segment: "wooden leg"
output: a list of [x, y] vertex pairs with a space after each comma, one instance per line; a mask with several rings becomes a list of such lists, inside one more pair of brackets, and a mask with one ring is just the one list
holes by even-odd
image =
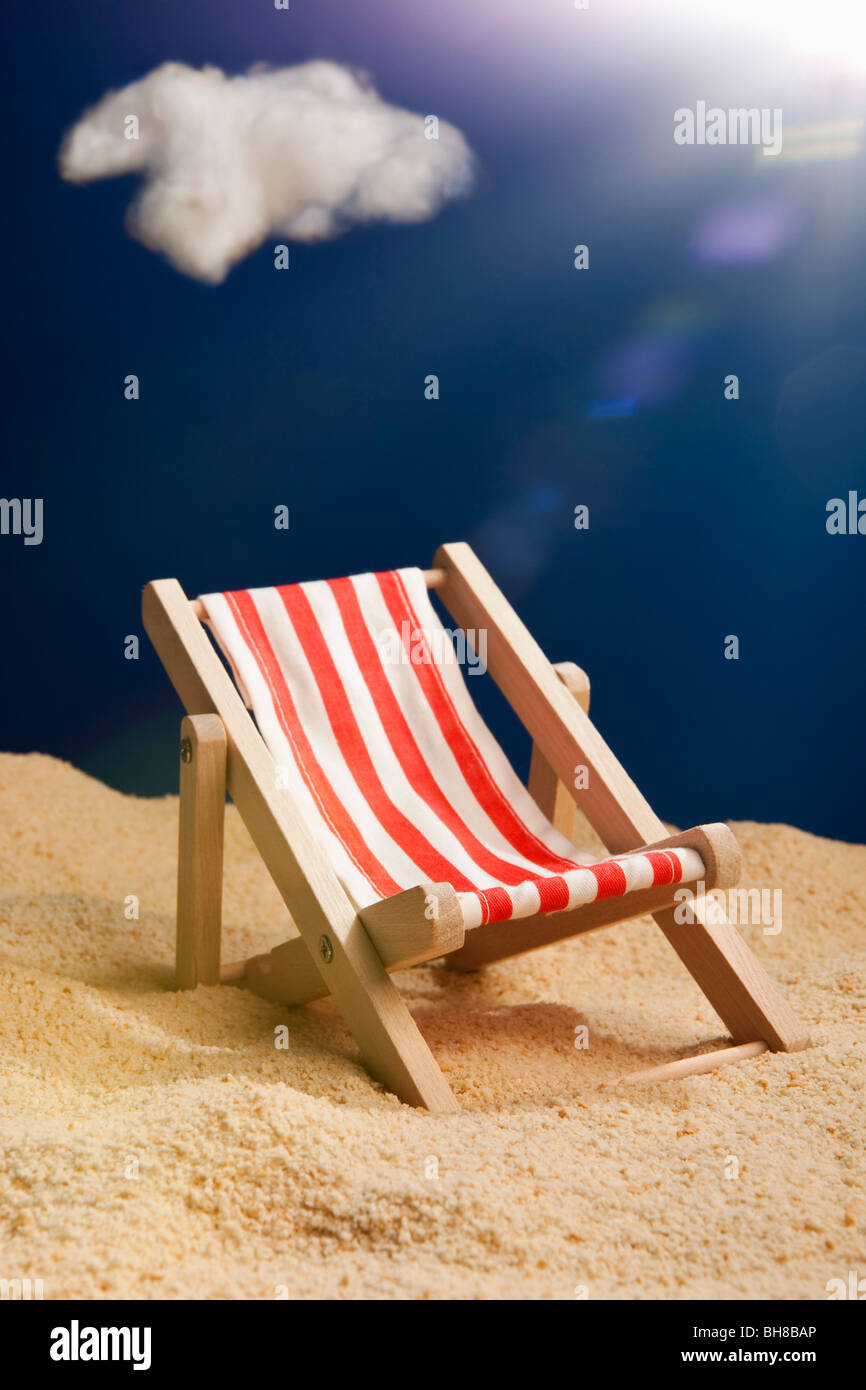
[[565, 836], [571, 843], [575, 843], [577, 806], [568, 789], [558, 777], [537, 744], [533, 742], [529, 774], [527, 783], [530, 794], [535, 802], [559, 832]]
[[217, 715], [204, 714], [184, 718], [181, 725], [176, 977], [179, 989], [193, 989], [198, 984], [219, 984], [224, 816], [226, 788], [226, 737], [222, 722]]
[[438, 1112], [456, 1111], [459, 1107], [423, 1036], [390, 978], [362, 922], [290, 796], [277, 788], [275, 763], [176, 579], [151, 582], [143, 591], [142, 610], [145, 627], [185, 707], [197, 713], [218, 713], [226, 731], [228, 748], [226, 768], [229, 791], [329, 990], [335, 999], [370, 1071], [402, 1101]]
[[[440, 591], [445, 606], [461, 628], [487, 629], [487, 668], [560, 780], [568, 782], [577, 763], [587, 768], [587, 787], [576, 794], [580, 808], [612, 856], [664, 838], [665, 828], [576, 700], [571, 697], [538, 646], [465, 542], [440, 547], [433, 563], [448, 572]], [[808, 1032], [730, 922], [710, 920], [704, 900], [697, 898], [692, 906], [692, 923], [678, 925], [672, 908], [654, 912], [655, 921], [739, 1044], [761, 1039], [774, 1050], [795, 1051], [808, 1045]]]
[[[530, 768], [528, 780], [528, 790], [538, 806], [561, 834], [574, 843], [577, 814], [577, 807], [572, 792], [558, 777], [535, 741], [532, 746]], [[590, 699], [590, 682], [585, 672], [572, 662], [555, 663], [554, 668], [560, 680], [574, 697], [583, 710], [588, 714]]]

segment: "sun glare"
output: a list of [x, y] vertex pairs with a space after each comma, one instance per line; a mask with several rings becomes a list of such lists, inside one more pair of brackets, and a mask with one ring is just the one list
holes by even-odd
[[866, 0], [703, 0], [697, 5], [694, 0], [676, 0], [676, 7], [692, 20], [704, 18], [767, 38], [777, 37], [780, 46], [842, 68], [866, 71]]

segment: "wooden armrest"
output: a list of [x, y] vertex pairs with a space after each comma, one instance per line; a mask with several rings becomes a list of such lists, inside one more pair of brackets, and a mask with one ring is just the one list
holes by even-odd
[[[386, 970], [391, 972], [459, 950], [464, 941], [463, 917], [457, 894], [449, 884], [437, 884], [424, 888], [411, 888], [358, 911], [358, 918], [367, 932]], [[222, 968], [220, 981], [248, 989], [270, 1000], [293, 1006], [326, 996], [329, 990], [303, 939], [297, 936], [266, 953]]]
[[645, 846], [637, 852], [683, 848], [692, 848], [699, 853], [704, 863], [706, 872], [704, 881], [706, 889], [728, 887], [737, 883], [742, 873], [743, 863], [742, 851], [736, 838], [728, 826], [723, 823], [712, 823], [698, 826]]

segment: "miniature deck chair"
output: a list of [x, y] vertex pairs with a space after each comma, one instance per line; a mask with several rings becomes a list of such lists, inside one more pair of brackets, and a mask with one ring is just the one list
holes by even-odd
[[[154, 581], [143, 592], [144, 625], [189, 715], [182, 723], [178, 897], [178, 984], [232, 982], [290, 1006], [332, 994], [372, 1074], [404, 1101], [441, 1112], [457, 1109], [453, 1095], [388, 972], [442, 956], [455, 969], [469, 969], [649, 911], [732, 1034], [733, 1047], [672, 1064], [681, 1070], [705, 1070], [766, 1049], [793, 1050], [806, 1046], [807, 1033], [731, 924], [708, 913], [704, 890], [736, 881], [740, 864], [738, 845], [725, 825], [708, 825], [670, 837], [587, 717], [588, 683], [576, 666], [552, 667], [466, 543], [442, 546], [426, 574], [418, 569], [207, 596], [191, 603], [175, 579]], [[301, 935], [243, 964], [220, 968], [222, 828], [227, 786]], [[476, 710], [447, 634], [429, 601], [434, 587], [461, 630], [487, 634], [487, 668], [535, 740], [529, 790], [522, 785]], [[575, 849], [565, 834], [576, 801], [612, 857], [601, 861]], [[695, 885], [691, 922], [677, 924], [673, 894], [682, 883]], [[209, 624], [237, 680], [242, 700], [201, 622]]]

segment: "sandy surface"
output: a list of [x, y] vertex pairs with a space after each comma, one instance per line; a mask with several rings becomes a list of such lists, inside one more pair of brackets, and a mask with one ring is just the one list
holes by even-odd
[[[5, 1157], [0, 1175], [0, 1277], [43, 1278], [45, 1297], [345, 1298], [826, 1298], [826, 1282], [866, 1268], [866, 1181], [863, 1174], [866, 960], [866, 848], [825, 841], [784, 826], [738, 825], [750, 884], [784, 889], [784, 927], [778, 936], [751, 925], [742, 930], [811, 1029], [814, 1046], [797, 1056], [770, 1055], [706, 1076], [655, 1086], [596, 1088], [600, 1080], [704, 1047], [724, 1031], [652, 921], [635, 921], [463, 978], [429, 966], [395, 976], [463, 1107], [460, 1115], [436, 1119], [401, 1105], [370, 1081], [338, 1016], [328, 1002], [288, 1012], [233, 988], [172, 991], [177, 800], [127, 798], [48, 756], [0, 756], [0, 1130]], [[287, 916], [236, 813], [228, 808], [224, 958], [240, 958], [274, 945], [288, 934]], [[573, 1046], [578, 1025], [589, 1027], [589, 1049]], [[274, 1047], [279, 1024], [289, 1026], [289, 1049]]]

